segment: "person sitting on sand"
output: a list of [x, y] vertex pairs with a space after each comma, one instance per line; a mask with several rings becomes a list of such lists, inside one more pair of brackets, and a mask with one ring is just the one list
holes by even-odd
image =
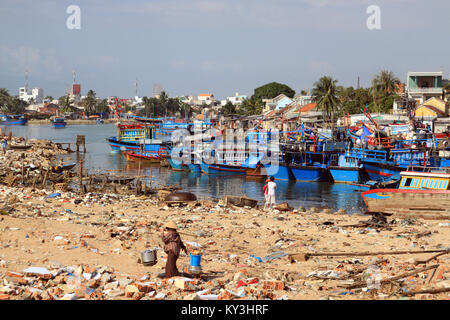
[[7, 141], [5, 137], [3, 137], [1, 141], [1, 145], [3, 152], [4, 155], [6, 152], [7, 145]]
[[176, 231], [177, 227], [176, 225], [172, 220], [165, 225], [165, 228], [162, 234], [162, 239], [164, 243], [164, 252], [168, 254], [165, 270], [165, 277], [169, 278], [180, 275], [177, 268], [176, 263], [180, 253], [181, 248], [187, 255], [187, 249], [181, 239], [180, 234]]

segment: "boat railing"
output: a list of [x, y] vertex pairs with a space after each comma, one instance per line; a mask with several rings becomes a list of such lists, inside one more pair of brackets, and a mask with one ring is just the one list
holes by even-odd
[[445, 173], [450, 173], [450, 168], [444, 167], [437, 167], [425, 166], [427, 167], [421, 166], [416, 166], [412, 165], [414, 166], [408, 166], [406, 170], [406, 171], [419, 172], [426, 172], [430, 173], [434, 172]]
[[354, 148], [347, 151], [347, 156], [353, 157], [361, 159], [366, 159], [383, 160], [387, 160], [387, 152], [384, 150], [373, 150], [358, 148]]

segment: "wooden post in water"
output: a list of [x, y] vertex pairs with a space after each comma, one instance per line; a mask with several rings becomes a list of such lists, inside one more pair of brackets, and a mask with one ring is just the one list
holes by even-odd
[[23, 186], [24, 182], [24, 157], [22, 157], [22, 164], [21, 162], [22, 166], [21, 171], [22, 179], [21, 183]]
[[47, 169], [43, 180], [42, 188], [46, 189], [45, 188], [46, 184], [48, 175], [49, 173], [49, 169]]
[[[81, 158], [80, 162], [79, 177], [79, 183], [80, 193], [83, 193], [84, 189], [83, 191], [83, 184], [82, 180], [83, 176], [83, 161]], [[78, 144], [77, 147], [78, 149]]]
[[83, 150], [85, 154], [86, 153], [85, 140], [85, 136], [83, 135], [77, 135], [76, 142], [76, 144], [77, 150], [75, 151], [79, 152], [79, 148], [81, 144], [83, 146]]

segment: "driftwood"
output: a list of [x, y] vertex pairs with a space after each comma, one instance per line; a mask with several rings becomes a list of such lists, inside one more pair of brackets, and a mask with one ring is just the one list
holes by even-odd
[[446, 292], [450, 292], [450, 288], [440, 288], [436, 289], [428, 289], [415, 291], [411, 291], [404, 294], [410, 296], [408, 295], [423, 294], [434, 294]]
[[305, 261], [309, 259], [309, 257], [318, 256], [362, 256], [385, 255], [409, 254], [435, 253], [437, 252], [442, 253], [448, 253], [449, 250], [424, 250], [422, 251], [392, 251], [370, 252], [346, 252], [348, 253], [340, 252], [318, 253], [307, 253], [289, 254], [289, 258], [294, 261], [297, 259], [300, 261]]
[[435, 255], [434, 255], [428, 259], [427, 260], [423, 260], [417, 261], [413, 264], [417, 265], [420, 264], [425, 264], [433, 260], [438, 257], [443, 255], [448, 254], [450, 253], [450, 250], [445, 250], [447, 251], [439, 253]]
[[[401, 275], [380, 280], [380, 284], [399, 280], [407, 277], [412, 276], [425, 271], [438, 268], [441, 265], [434, 265], [432, 266], [426, 267], [409, 272], [401, 274]], [[367, 286], [367, 281], [361, 281], [350, 285], [344, 286], [346, 289], [350, 289], [359, 288]]]

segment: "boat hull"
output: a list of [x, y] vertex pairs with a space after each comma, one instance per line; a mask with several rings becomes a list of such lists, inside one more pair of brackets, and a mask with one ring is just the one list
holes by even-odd
[[172, 170], [177, 171], [189, 171], [189, 167], [185, 164], [179, 161], [175, 161], [170, 158], [167, 158], [168, 161]]
[[220, 164], [207, 164], [203, 162], [202, 162], [200, 166], [203, 173], [210, 174], [231, 175], [243, 175], [246, 173], [245, 168], [240, 167], [236, 166], [232, 166]]
[[156, 163], [161, 161], [160, 160], [161, 158], [156, 154], [143, 154], [139, 152], [128, 152], [124, 151], [125, 155], [128, 161], [143, 161]]
[[398, 217], [419, 217], [427, 219], [450, 219], [450, 190], [416, 190], [394, 189], [373, 189], [362, 193], [363, 198], [369, 212], [379, 212], [392, 214]]
[[12, 120], [0, 121], [0, 125], [24, 125], [26, 124], [28, 120], [26, 119], [20, 119], [16, 120]]
[[334, 182], [341, 183], [360, 183], [364, 182], [364, 170], [360, 167], [346, 167], [330, 166], [329, 169], [334, 181]]
[[56, 128], [64, 128], [66, 127], [66, 123], [53, 123], [53, 127]]
[[378, 181], [382, 180], [393, 179], [400, 179], [400, 172], [405, 170], [404, 168], [386, 163], [380, 162], [375, 162], [363, 161], [364, 169], [368, 176], [370, 180]]
[[288, 167], [291, 169], [292, 173], [297, 181], [318, 182], [323, 182], [332, 181], [332, 176], [327, 168], [310, 166], [304, 166], [292, 164]]
[[268, 176], [272, 176], [276, 179], [279, 180], [295, 180], [295, 176], [293, 174], [291, 170], [286, 164], [281, 164], [281, 163], [277, 165], [273, 165], [269, 167], [265, 167]]
[[201, 168], [200, 164], [196, 164], [190, 163], [189, 162], [188, 167], [191, 172], [197, 173], [201, 172]]
[[110, 146], [113, 151], [120, 151], [124, 150], [129, 151], [139, 151], [140, 149], [140, 147], [137, 143], [119, 141], [114, 137], [113, 137], [105, 139], [108, 141], [108, 142]]

